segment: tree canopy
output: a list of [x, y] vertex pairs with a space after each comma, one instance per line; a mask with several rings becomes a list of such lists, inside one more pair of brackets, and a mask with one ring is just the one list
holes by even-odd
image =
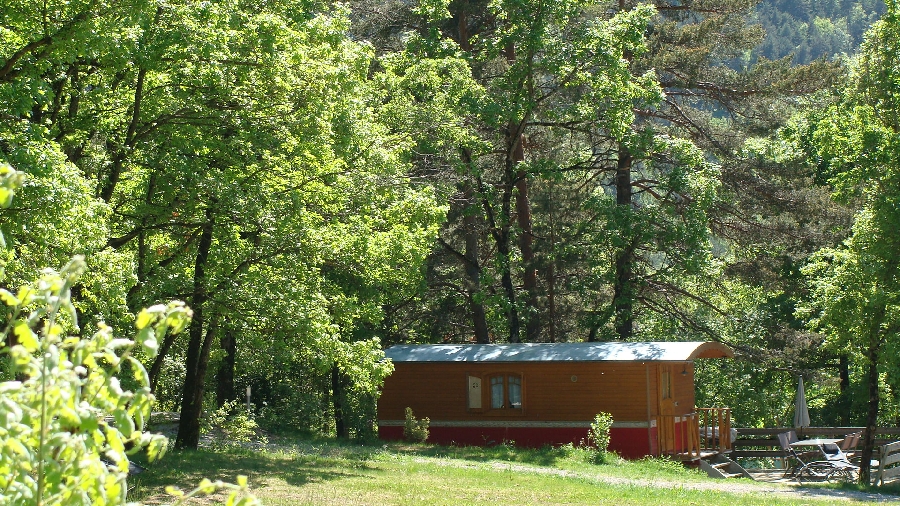
[[819, 122], [815, 133], [820, 156], [827, 161], [825, 170], [836, 197], [844, 201], [856, 202], [858, 209], [850, 237], [840, 245], [818, 251], [806, 268], [811, 284], [811, 303], [805, 310], [811, 315], [811, 327], [824, 331], [829, 346], [861, 356], [865, 365], [868, 396], [866, 419], [867, 432], [860, 483], [869, 483], [869, 460], [873, 454], [874, 429], [879, 425], [882, 371], [887, 372], [889, 385], [896, 385], [896, 364], [888, 357], [896, 355], [900, 325], [900, 273], [897, 256], [898, 242], [896, 231], [900, 221], [897, 205], [900, 174], [897, 166], [900, 126], [896, 113], [899, 103], [897, 45], [900, 28], [896, 3], [889, 1], [886, 15], [868, 32], [842, 100], [827, 111]]
[[[392, 367], [380, 351], [389, 343], [711, 339], [730, 343], [744, 360], [714, 374], [737, 387], [725, 392], [712, 380], [699, 386], [699, 402], [760, 401], [734, 407], [740, 424], [776, 424], [783, 418], [797, 374], [808, 376], [823, 421], [832, 406], [843, 405], [841, 424], [900, 417], [900, 386], [895, 355], [896, 151], [896, 8], [870, 2], [828, 2], [532, 0], [453, 0], [320, 2], [46, 1], [5, 2], [0, 14], [0, 161], [21, 171], [22, 187], [0, 216], [5, 270], [0, 282], [8, 291], [81, 254], [89, 268], [70, 288], [81, 337], [130, 328], [142, 307], [183, 299], [194, 313], [185, 333], [159, 335], [157, 352], [135, 352], [161, 405], [182, 412], [177, 444], [188, 449], [198, 446], [202, 410], [232, 401], [249, 385], [259, 418], [315, 432], [360, 437], [371, 435], [378, 388]], [[14, 332], [7, 334], [3, 354], [20, 345]], [[868, 403], [848, 401], [865, 386]], [[808, 34], [804, 46], [787, 35]], [[866, 32], [858, 60], [850, 59]]]

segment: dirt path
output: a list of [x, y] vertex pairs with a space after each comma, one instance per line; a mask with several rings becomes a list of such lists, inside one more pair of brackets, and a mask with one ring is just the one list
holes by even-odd
[[[490, 467], [498, 470], [551, 475], [588, 479], [612, 485], [633, 485], [657, 488], [693, 490], [708, 490], [728, 493], [751, 494], [771, 494], [786, 498], [830, 500], [844, 502], [900, 503], [900, 497], [873, 493], [827, 489], [779, 483], [763, 483], [744, 480], [716, 480], [693, 482], [680, 482], [665, 480], [638, 480], [600, 475], [545, 467], [526, 466], [499, 462], [493, 462]], [[480, 464], [465, 464], [445, 460], [417, 458], [417, 462], [425, 462], [457, 467], [478, 467]]]
[[[528, 466], [495, 461], [490, 466], [498, 470], [525, 473], [543, 474], [592, 480], [601, 483], [613, 485], [627, 485], [660, 488], [704, 491], [706, 490], [727, 493], [769, 495], [798, 500], [806, 499], [829, 500], [838, 503], [860, 502], [894, 504], [900, 505], [900, 496], [847, 490], [838, 490], [814, 487], [804, 487], [789, 481], [772, 482], [741, 480], [715, 480], [686, 482], [656, 479], [641, 480], [617, 477], [538, 466]], [[461, 468], [470, 468], [481, 467], [486, 464], [468, 463], [437, 458], [414, 457], [416, 462]], [[247, 445], [255, 449], [266, 448], [272, 450], [292, 450], [294, 445], [286, 445], [274, 442]]]

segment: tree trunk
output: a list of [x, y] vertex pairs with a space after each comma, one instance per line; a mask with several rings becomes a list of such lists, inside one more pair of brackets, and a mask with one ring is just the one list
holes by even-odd
[[349, 428], [346, 422], [343, 404], [343, 390], [342, 375], [337, 365], [332, 367], [331, 375], [332, 393], [331, 395], [333, 406], [336, 431], [337, 438], [349, 439]]
[[197, 354], [197, 362], [194, 373], [186, 372], [185, 386], [182, 396], [181, 410], [178, 434], [176, 441], [176, 448], [183, 449], [198, 449], [200, 433], [200, 421], [202, 414], [202, 406], [205, 389], [205, 381], [212, 343], [217, 332], [218, 316], [214, 314], [208, 325]]
[[[507, 135], [506, 176], [516, 188], [516, 220], [520, 232], [519, 245], [522, 262], [523, 272], [522, 285], [526, 295], [525, 322], [525, 340], [533, 342], [538, 340], [540, 329], [536, 288], [537, 282], [537, 274], [534, 257], [532, 215], [529, 196], [528, 174], [521, 169], [525, 159], [524, 150], [525, 138], [523, 124], [524, 118], [516, 118], [507, 125]], [[517, 58], [515, 47], [511, 44], [505, 48], [505, 57], [511, 65]], [[528, 76], [526, 82], [530, 85], [530, 76]]]
[[[196, 449], [199, 444], [199, 430], [204, 388], [204, 378], [208, 357], [208, 349], [207, 340], [211, 340], [211, 336], [207, 334], [204, 340], [204, 311], [208, 296], [206, 289], [206, 266], [211, 248], [214, 224], [212, 209], [207, 209], [206, 215], [207, 221], [203, 228], [199, 241], [197, 255], [195, 260], [193, 286], [191, 301], [193, 316], [189, 329], [189, 342], [187, 351], [185, 380], [183, 388], [179, 426], [175, 446], [180, 449]], [[204, 348], [207, 348], [206, 357], [204, 357]]]
[[850, 384], [849, 359], [847, 355], [840, 355], [839, 358], [839, 389], [842, 394], [848, 391]]
[[[490, 336], [481, 291], [480, 240], [478, 220], [474, 213], [476, 204], [475, 193], [470, 180], [466, 180], [463, 184], [463, 189], [466, 208], [463, 221], [465, 241], [466, 272], [468, 283], [468, 300], [475, 336], [475, 341], [480, 344], [490, 344]], [[471, 51], [470, 37], [468, 31], [468, 17], [465, 7], [459, 10], [457, 19], [458, 41], [461, 49], [467, 52]], [[472, 166], [471, 153], [468, 149], [462, 149], [463, 159], [468, 166]]]
[[[626, 244], [617, 255], [615, 262], [615, 270], [613, 304], [615, 323], [615, 329], [619, 339], [625, 341], [631, 338], [634, 332], [634, 308], [635, 296], [633, 275], [634, 253], [634, 247], [631, 237], [631, 221], [630, 212], [622, 213], [624, 221], [622, 225], [624, 229], [620, 232], [626, 237]], [[625, 147], [620, 147], [617, 165], [616, 181], [617, 201], [617, 206], [628, 206], [629, 212], [633, 202], [631, 179], [632, 155]]]
[[468, 291], [468, 300], [476, 342], [482, 344], [490, 344], [490, 337], [486, 317], [486, 313], [482, 299], [481, 288], [481, 270], [478, 263], [478, 244], [479, 240], [478, 233], [474, 226], [475, 216], [467, 216], [464, 220], [466, 231], [466, 250], [465, 255], [468, 261], [466, 269], [469, 284]]
[[112, 146], [111, 152], [115, 153], [112, 161], [109, 165], [109, 171], [98, 192], [99, 198], [108, 203], [111, 201], [115, 188], [119, 181], [130, 148], [134, 146], [136, 139], [137, 128], [141, 117], [141, 110], [145, 79], [147, 70], [141, 67], [138, 72], [133, 101], [132, 111], [128, 129], [122, 146]]
[[[516, 203], [519, 225], [523, 231], [523, 236], [527, 236], [520, 245], [524, 265], [526, 270], [524, 282], [526, 291], [536, 283], [536, 277], [527, 270], [532, 268], [533, 252], [531, 246], [531, 216], [528, 201], [527, 180], [517, 166], [524, 159], [523, 136], [519, 126], [521, 118], [509, 120], [506, 135], [506, 149], [501, 186], [501, 206], [500, 215], [496, 216], [492, 205], [489, 201], [480, 180], [478, 191], [483, 194], [482, 204], [491, 228], [491, 234], [497, 247], [498, 265], [501, 285], [506, 296], [506, 310], [508, 326], [508, 340], [511, 344], [520, 342], [521, 325], [517, 302], [516, 286], [513, 282], [511, 241], [513, 189], [517, 189], [519, 193]], [[467, 10], [469, 6], [466, 4], [456, 5], [458, 41], [461, 48], [465, 51], [471, 50]], [[479, 335], [480, 317], [477, 313], [480, 309], [473, 306], [473, 316], [476, 320], [476, 340], [486, 342], [489, 338], [485, 332]], [[502, 50], [508, 62], [515, 62], [515, 48], [510, 44]], [[533, 288], [529, 294], [528, 304], [532, 305]]]
[[879, 383], [878, 364], [879, 348], [877, 344], [871, 343], [866, 353], [867, 365], [867, 382], [869, 396], [866, 423], [866, 429], [864, 433], [859, 475], [859, 484], [867, 486], [871, 483], [871, 460], [874, 453], [875, 443], [875, 435], [877, 428], [877, 421], [879, 406]]
[[463, 221], [465, 244], [465, 267], [467, 279], [468, 302], [474, 330], [476, 343], [485, 344], [490, 343], [489, 331], [482, 296], [480, 257], [480, 233], [477, 216], [474, 211], [476, 207], [473, 189], [471, 183], [467, 182], [463, 186], [464, 197], [466, 204]]
[[520, 323], [516, 299], [516, 291], [512, 280], [511, 267], [510, 234], [509, 215], [508, 216], [509, 204], [509, 200], [507, 199], [504, 206], [507, 211], [502, 219], [504, 220], [503, 227], [495, 236], [497, 240], [497, 249], [500, 261], [501, 279], [501, 283], [507, 298], [507, 314], [509, 329], [508, 341], [511, 343], [516, 343], [520, 342]]
[[516, 300], [516, 290], [512, 281], [511, 266], [511, 251], [510, 244], [511, 222], [510, 216], [512, 196], [512, 177], [507, 173], [509, 184], [504, 185], [501, 195], [501, 208], [499, 218], [495, 216], [494, 209], [485, 191], [481, 190], [482, 196], [482, 203], [497, 250], [498, 269], [500, 273], [502, 287], [506, 296], [506, 305], [507, 319], [509, 327], [508, 342], [513, 343], [520, 343], [520, 324]]
[[[545, 276], [547, 291], [547, 317], [546, 317], [548, 336], [548, 342], [557, 342], [560, 337], [558, 334], [559, 315], [557, 314], [556, 285], [556, 259], [552, 258], [547, 262]], [[550, 248], [554, 247], [552, 238]]]
[[[519, 244], [523, 267], [523, 285], [527, 298], [527, 306], [525, 327], [526, 341], [531, 342], [537, 341], [540, 336], [540, 320], [538, 312], [537, 287], [537, 272], [533, 244], [532, 214], [529, 199], [528, 180], [526, 172], [518, 171], [516, 175], [516, 207], [517, 223], [521, 232]], [[521, 136], [515, 142], [513, 154], [513, 163], [518, 166], [524, 159], [523, 140]]]
[[849, 359], [847, 355], [841, 355], [839, 358], [839, 383], [841, 406], [839, 417], [840, 424], [843, 426], [849, 426], [851, 422], [850, 419], [850, 389], [850, 382]]
[[155, 393], [165, 358], [175, 341], [177, 336], [171, 333], [167, 333], [150, 368], [148, 373], [151, 391]]
[[[109, 170], [105, 180], [101, 182], [97, 190], [99, 198], [108, 203], [110, 202], [122, 174], [126, 159], [135, 146], [138, 139], [138, 130], [142, 117], [142, 103], [145, 92], [147, 69], [143, 67], [138, 69], [131, 108], [131, 114], [123, 142], [119, 145], [110, 145], [110, 151], [114, 153], [112, 163], [109, 164]], [[164, 11], [161, 5], [157, 7], [151, 30], [155, 31]]]
[[224, 352], [224, 356], [220, 364], [217, 374], [216, 383], [217, 387], [216, 394], [217, 405], [221, 407], [226, 403], [233, 400], [237, 397], [235, 389], [234, 375], [236, 356], [236, 337], [231, 329], [227, 328], [221, 333], [220, 342], [220, 347]]
[[558, 319], [556, 302], [556, 266], [559, 259], [557, 255], [557, 225], [556, 221], [554, 192], [556, 188], [552, 180], [547, 183], [546, 211], [549, 234], [549, 239], [546, 250], [543, 266], [545, 270], [544, 275], [546, 286], [546, 310], [547, 341], [552, 343], [559, 341], [558, 330]]

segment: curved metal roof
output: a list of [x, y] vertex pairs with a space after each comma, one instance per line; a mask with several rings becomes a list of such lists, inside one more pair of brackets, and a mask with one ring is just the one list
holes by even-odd
[[710, 342], [603, 342], [496, 344], [467, 344], [401, 345], [396, 345], [385, 350], [386, 357], [395, 362], [520, 362], [543, 361], [575, 361], [582, 362], [605, 361], [656, 361], [660, 362], [673, 361], [687, 361], [699, 358], [721, 358], [734, 356], [733, 351], [725, 344]]

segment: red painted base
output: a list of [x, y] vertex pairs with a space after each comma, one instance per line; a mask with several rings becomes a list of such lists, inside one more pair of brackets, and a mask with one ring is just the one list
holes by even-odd
[[[488, 446], [506, 443], [524, 447], [556, 446], [568, 443], [579, 444], [587, 440], [588, 429], [584, 428], [534, 427], [468, 427], [434, 426], [430, 430], [428, 442], [436, 444], [463, 446]], [[610, 431], [610, 450], [628, 459], [636, 459], [657, 454], [657, 428], [619, 428], [613, 427]], [[379, 426], [379, 437], [384, 440], [399, 440], [403, 438], [403, 426]]]

